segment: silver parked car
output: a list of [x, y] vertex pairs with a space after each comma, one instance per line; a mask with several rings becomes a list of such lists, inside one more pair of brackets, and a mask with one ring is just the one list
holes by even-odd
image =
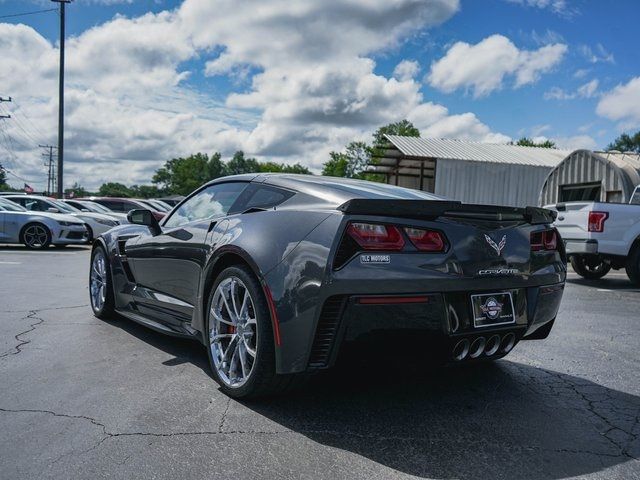
[[98, 203], [87, 200], [64, 199], [63, 202], [81, 211], [86, 212], [100, 213], [108, 216], [120, 222], [120, 224], [124, 224], [129, 223], [127, 219], [127, 213], [113, 212], [106, 207]]
[[86, 244], [88, 240], [88, 232], [84, 223], [72, 216], [54, 213], [28, 211], [20, 205], [0, 197], [0, 243], [21, 243], [32, 249], [43, 249], [52, 244], [60, 247], [75, 244]]
[[33, 211], [56, 213], [61, 213], [74, 216], [79, 220], [86, 224], [89, 235], [89, 241], [116, 226], [120, 224], [120, 222], [106, 215], [92, 212], [83, 212], [65, 203], [55, 199], [36, 195], [19, 195], [15, 196], [6, 196], [5, 198], [19, 204], [28, 210]]

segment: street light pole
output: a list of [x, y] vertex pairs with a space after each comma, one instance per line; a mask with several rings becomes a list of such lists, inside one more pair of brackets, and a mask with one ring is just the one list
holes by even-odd
[[59, 73], [59, 107], [58, 130], [58, 158], [57, 181], [57, 198], [63, 198], [64, 192], [63, 179], [64, 125], [64, 76], [65, 54], [65, 5], [73, 0], [51, 0], [52, 2], [60, 4], [60, 50]]

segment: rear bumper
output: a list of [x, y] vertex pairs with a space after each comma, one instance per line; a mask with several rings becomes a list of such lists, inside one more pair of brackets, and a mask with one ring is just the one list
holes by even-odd
[[[483, 291], [431, 293], [395, 296], [348, 295], [331, 297], [325, 302], [315, 330], [314, 340], [308, 357], [307, 370], [327, 368], [335, 364], [342, 343], [361, 339], [373, 334], [392, 334], [406, 333], [407, 337], [418, 336], [429, 345], [424, 346], [445, 361], [465, 361], [504, 356], [519, 341], [556, 318], [563, 292], [564, 282], [545, 286], [504, 290], [512, 293], [515, 312], [515, 322], [503, 325], [478, 327], [474, 325], [470, 296]], [[459, 357], [456, 348], [466, 343], [466, 348], [488, 344], [494, 341], [496, 348], [482, 348], [472, 356], [473, 348]]]
[[594, 239], [580, 240], [566, 239], [564, 241], [566, 253], [568, 256], [576, 254], [598, 254], [598, 240]]

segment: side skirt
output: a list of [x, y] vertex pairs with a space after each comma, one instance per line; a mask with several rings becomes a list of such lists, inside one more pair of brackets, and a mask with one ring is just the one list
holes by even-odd
[[149, 319], [133, 312], [121, 310], [116, 310], [116, 312], [126, 318], [151, 329], [160, 333], [175, 337], [186, 339], [195, 340], [201, 343], [199, 332], [195, 334], [187, 332], [180, 332], [172, 329], [163, 324]]

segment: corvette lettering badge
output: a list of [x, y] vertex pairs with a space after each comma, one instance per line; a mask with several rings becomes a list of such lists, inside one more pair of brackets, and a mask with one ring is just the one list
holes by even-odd
[[489, 236], [485, 234], [485, 239], [490, 246], [495, 250], [498, 255], [501, 255], [502, 250], [503, 250], [506, 245], [506, 235], [503, 235], [502, 239], [500, 240], [499, 244], [496, 244]]

